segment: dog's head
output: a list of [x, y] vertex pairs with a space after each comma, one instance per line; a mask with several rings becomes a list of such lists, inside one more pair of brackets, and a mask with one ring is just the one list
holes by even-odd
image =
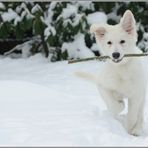
[[131, 53], [132, 53], [132, 51], [135, 47], [137, 40], [137, 35], [135, 21], [134, 17], [131, 11], [129, 10], [127, 10], [124, 14], [120, 21], [120, 23], [116, 25], [100, 24], [93, 24], [90, 29], [90, 32], [95, 34], [96, 40], [99, 47], [101, 51], [104, 55], [109, 55], [113, 62], [117, 63], [121, 61], [122, 61], [124, 54]]

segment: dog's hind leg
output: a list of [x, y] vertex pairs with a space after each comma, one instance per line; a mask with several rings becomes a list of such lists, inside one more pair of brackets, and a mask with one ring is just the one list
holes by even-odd
[[107, 106], [107, 107], [112, 114], [116, 117], [124, 108], [124, 102], [120, 100], [117, 99], [114, 93], [115, 92], [109, 89], [107, 89], [100, 87], [99, 86], [99, 91]]

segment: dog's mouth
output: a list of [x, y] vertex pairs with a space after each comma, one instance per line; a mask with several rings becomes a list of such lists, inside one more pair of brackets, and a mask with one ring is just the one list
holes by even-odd
[[117, 63], [121, 62], [123, 58], [119, 59], [112, 59], [113, 62]]

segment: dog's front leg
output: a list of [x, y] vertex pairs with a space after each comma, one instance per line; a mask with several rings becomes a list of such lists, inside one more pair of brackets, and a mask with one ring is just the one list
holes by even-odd
[[112, 90], [101, 87], [99, 87], [99, 91], [107, 106], [107, 107], [112, 114], [116, 117], [124, 108], [124, 102], [117, 99], [114, 94], [114, 90], [113, 92]]
[[143, 122], [143, 113], [144, 103], [144, 99], [142, 98], [139, 99], [136, 95], [136, 98], [132, 98], [128, 100], [128, 107], [127, 122], [127, 129], [129, 134], [136, 136], [140, 135], [142, 130]]

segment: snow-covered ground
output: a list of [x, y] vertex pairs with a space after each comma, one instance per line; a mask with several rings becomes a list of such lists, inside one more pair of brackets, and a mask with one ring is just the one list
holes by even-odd
[[[0, 58], [0, 146], [53, 146], [148, 146], [148, 100], [146, 103], [145, 114], [144, 131], [143, 135], [139, 137], [135, 137], [127, 134], [120, 122], [111, 117], [104, 104], [95, 85], [89, 82], [80, 79], [74, 76], [73, 72], [80, 70], [85, 71], [90, 71], [93, 73], [97, 72], [101, 63], [94, 61], [75, 64], [67, 64], [68, 61], [52, 63], [49, 62], [39, 54], [27, 59], [20, 59]], [[148, 63], [147, 61], [145, 68], [148, 68]]]

